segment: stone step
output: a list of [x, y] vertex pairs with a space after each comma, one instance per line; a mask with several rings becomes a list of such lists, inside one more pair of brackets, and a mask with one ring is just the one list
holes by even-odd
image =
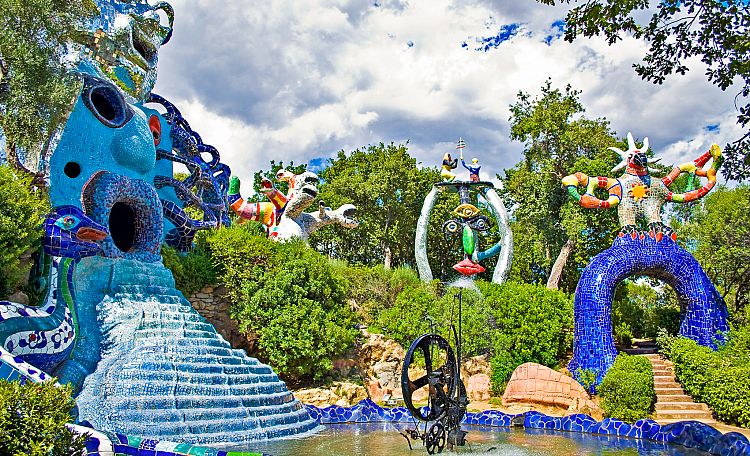
[[674, 410], [664, 411], [656, 410], [656, 419], [680, 419], [684, 420], [703, 419], [714, 419], [710, 411], [700, 410]]
[[682, 388], [680, 387], [662, 387], [656, 386], [655, 391], [658, 397], [662, 395], [683, 395], [685, 394]]
[[[660, 424], [664, 425], [669, 424], [680, 422], [684, 422], [686, 420], [681, 418], [669, 419], [658, 419], [657, 417], [656, 421]], [[710, 425], [719, 424], [716, 420], [712, 418], [708, 419], [698, 418], [691, 418], [691, 421], [695, 421]]]
[[685, 402], [667, 402], [657, 401], [655, 408], [657, 412], [679, 411], [684, 410], [693, 410], [710, 411], [707, 405], [703, 403]]
[[673, 380], [655, 380], [654, 383], [655, 388], [681, 388], [680, 384]]
[[628, 349], [623, 349], [622, 351], [628, 354], [633, 355], [648, 355], [657, 353], [657, 350], [654, 348], [630, 348]]
[[676, 402], [685, 403], [692, 403], [693, 401], [691, 397], [687, 395], [683, 394], [664, 394], [662, 395], [658, 395], [657, 400], [658, 401], [669, 403], [678, 403]]

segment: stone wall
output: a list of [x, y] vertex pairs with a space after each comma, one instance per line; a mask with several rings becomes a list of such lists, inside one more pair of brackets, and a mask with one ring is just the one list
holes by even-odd
[[231, 302], [228, 297], [228, 290], [222, 285], [217, 286], [207, 286], [203, 288], [198, 292], [188, 296], [187, 297], [193, 308], [210, 323], [214, 326], [218, 333], [235, 348], [244, 349], [251, 357], [255, 353], [257, 339], [251, 335], [247, 336], [241, 332], [237, 323], [230, 316], [230, 312]]

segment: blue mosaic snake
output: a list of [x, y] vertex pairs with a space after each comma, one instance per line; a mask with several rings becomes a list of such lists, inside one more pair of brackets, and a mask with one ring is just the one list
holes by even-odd
[[106, 228], [93, 221], [75, 206], [61, 206], [54, 209], [46, 218], [44, 223], [43, 250], [39, 263], [42, 274], [46, 277], [45, 290], [37, 306], [29, 306], [0, 300], [0, 344], [10, 353], [46, 372], [50, 373], [69, 357], [74, 347], [77, 322], [74, 303], [75, 295], [73, 284], [74, 267], [81, 258], [98, 254], [101, 250], [99, 243], [108, 236]]

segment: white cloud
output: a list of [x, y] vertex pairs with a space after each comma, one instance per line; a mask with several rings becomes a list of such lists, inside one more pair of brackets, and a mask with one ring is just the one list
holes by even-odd
[[[571, 44], [557, 37], [548, 46], [544, 41], [553, 22], [564, 17], [564, 10], [529, 2], [436, 0], [383, 1], [364, 3], [360, 0], [275, 0], [259, 3], [175, 0], [176, 17], [174, 39], [161, 50], [159, 79], [156, 91], [176, 103], [205, 141], [218, 147], [224, 160], [244, 180], [273, 159], [300, 162], [373, 143], [410, 140], [410, 151], [425, 165], [438, 165], [443, 153], [461, 136], [467, 141], [469, 153], [479, 155], [489, 176], [511, 166], [519, 159], [523, 146], [508, 139], [510, 107], [520, 90], [536, 94], [549, 76], [556, 87], [570, 84], [584, 92], [581, 96], [589, 117], [608, 117], [619, 136], [631, 131], [638, 137], [649, 136], [657, 154], [684, 162], [701, 152], [690, 149], [710, 136], [725, 142], [738, 132], [733, 123], [732, 94], [719, 91], [707, 82], [698, 61], [687, 76], [670, 78], [662, 87], [640, 80], [631, 67], [646, 51], [644, 43], [629, 38], [610, 48], [603, 39], [580, 39]], [[477, 52], [475, 38], [496, 35], [502, 25], [521, 23], [521, 33], [488, 52]], [[705, 131], [707, 125], [720, 124], [719, 133]]]

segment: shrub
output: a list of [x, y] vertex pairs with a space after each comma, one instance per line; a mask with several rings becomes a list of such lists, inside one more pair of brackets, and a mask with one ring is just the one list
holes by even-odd
[[163, 246], [161, 252], [164, 265], [172, 271], [176, 284], [176, 288], [180, 290], [183, 294], [188, 295], [198, 291], [205, 286], [216, 283], [216, 272], [209, 256], [202, 249], [197, 248], [185, 254], [181, 254], [174, 249], [167, 246]]
[[525, 362], [533, 362], [555, 368], [572, 345], [573, 309], [571, 298], [563, 292], [550, 290], [538, 285], [507, 282], [501, 285], [479, 282], [479, 287], [483, 294], [489, 315], [487, 336], [492, 339], [492, 354], [491, 361], [493, 394], [501, 394], [514, 369]]
[[31, 177], [17, 176], [7, 165], [0, 165], [0, 266], [0, 296], [13, 292], [20, 283], [28, 269], [28, 265], [23, 265], [20, 259], [23, 254], [38, 245], [42, 232], [41, 224], [44, 217], [50, 210], [46, 195], [39, 191], [35, 192], [31, 188]]
[[668, 356], [674, 363], [676, 375], [686, 392], [696, 400], [707, 404], [721, 421], [745, 427], [750, 427], [750, 349], [750, 327], [746, 326], [730, 331], [727, 344], [716, 351], [699, 345], [690, 339], [682, 338], [675, 338], [668, 350]]
[[584, 369], [578, 368], [575, 373], [575, 377], [579, 379], [580, 383], [589, 394], [593, 394], [595, 384], [597, 380], [598, 374], [598, 369]]
[[614, 337], [618, 344], [626, 348], [632, 345], [633, 334], [629, 325], [625, 322], [621, 322], [615, 327], [614, 332]]
[[71, 390], [69, 386], [57, 387], [52, 383], [34, 383], [28, 382], [22, 385], [18, 382], [8, 382], [0, 379], [0, 449], [0, 453], [10, 455], [53, 456], [85, 455], [85, 436], [76, 434], [65, 425], [71, 420], [71, 412], [75, 404], [71, 396]]
[[653, 410], [656, 397], [654, 387], [653, 369], [649, 361], [644, 357], [630, 356], [621, 352], [617, 357], [613, 365], [609, 370], [599, 386], [598, 391], [601, 398], [601, 405], [606, 417], [616, 418], [631, 423], [649, 416]]
[[[345, 302], [344, 281], [327, 258], [300, 242], [278, 243], [260, 239], [251, 234], [242, 234], [240, 229], [224, 229], [222, 235], [207, 240], [216, 259], [222, 262], [221, 279], [234, 287], [233, 293], [237, 298], [232, 308], [232, 317], [238, 320], [241, 330], [258, 335], [259, 356], [271, 364], [288, 381], [295, 384], [322, 379], [333, 367], [332, 360], [341, 355], [352, 345], [357, 332], [354, 326], [354, 314]], [[218, 245], [218, 239], [230, 241]]]

